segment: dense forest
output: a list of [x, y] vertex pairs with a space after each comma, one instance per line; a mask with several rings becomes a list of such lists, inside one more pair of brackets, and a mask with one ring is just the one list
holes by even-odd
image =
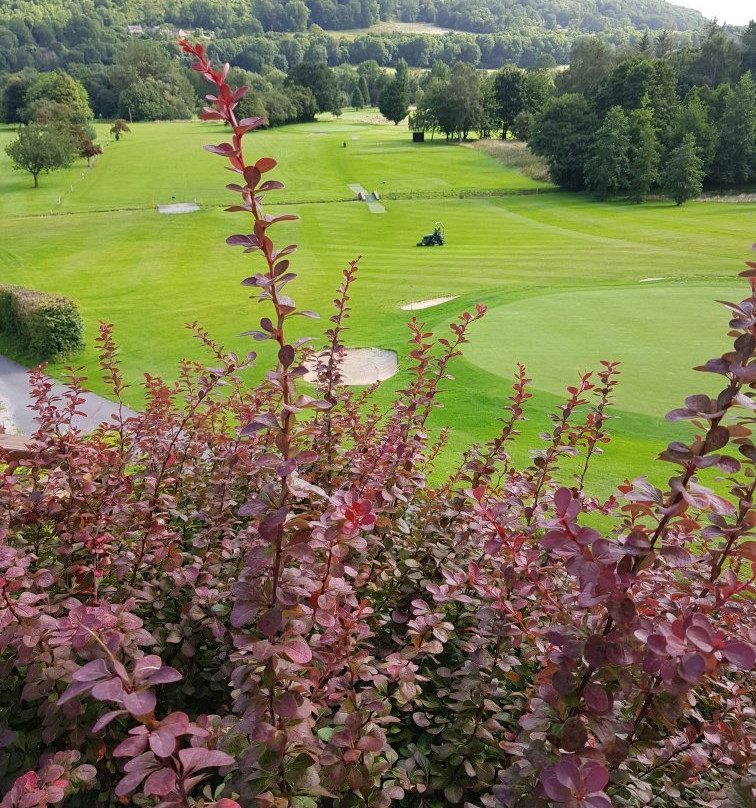
[[707, 187], [719, 189], [743, 187], [756, 180], [756, 24], [752, 22], [737, 41], [729, 38], [721, 27], [711, 24], [699, 49], [674, 51], [655, 59], [647, 39], [637, 52], [618, 59], [598, 40], [584, 44], [574, 56], [570, 69], [556, 77], [556, 91], [525, 124], [531, 150], [547, 159], [553, 180], [568, 190], [590, 189], [600, 200], [611, 195], [624, 195], [638, 202], [652, 189], [661, 188], [679, 204]]
[[[657, 0], [470, 0], [199, 0], [8, 0], [0, 5], [0, 71], [70, 69], [77, 65], [111, 64], [129, 39], [144, 37], [160, 40], [173, 39], [180, 29], [207, 35], [215, 51], [240, 66], [255, 70], [268, 63], [284, 71], [304, 60], [324, 60], [331, 66], [374, 59], [381, 65], [394, 65], [400, 58], [417, 67], [428, 67], [435, 61], [466, 61], [491, 70], [508, 61], [532, 68], [541, 56], [563, 64], [577, 35], [599, 32], [615, 45], [630, 44], [642, 29], [674, 31], [688, 43], [704, 23], [701, 14]], [[387, 20], [432, 24], [453, 30], [444, 37], [428, 34], [386, 34], [370, 27]], [[366, 29], [356, 37], [341, 38], [336, 32], [346, 29]]]

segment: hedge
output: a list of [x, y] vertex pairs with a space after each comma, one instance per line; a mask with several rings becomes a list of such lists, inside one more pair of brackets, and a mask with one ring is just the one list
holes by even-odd
[[83, 332], [83, 322], [76, 305], [73, 301], [65, 297], [10, 285], [0, 285], [0, 333], [4, 333], [15, 339], [25, 351], [39, 359], [52, 359], [68, 353], [80, 350], [84, 347]]

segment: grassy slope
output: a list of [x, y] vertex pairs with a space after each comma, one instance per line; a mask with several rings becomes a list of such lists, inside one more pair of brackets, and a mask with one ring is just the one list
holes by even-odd
[[[287, 189], [276, 197], [303, 218], [278, 234], [301, 243], [293, 294], [297, 301], [326, 315], [343, 265], [358, 253], [363, 253], [349, 344], [393, 347], [405, 358], [408, 314], [399, 308], [402, 303], [442, 295], [461, 295], [459, 300], [417, 313], [432, 328], [442, 328], [464, 306], [483, 301], [491, 310], [455, 371], [457, 380], [435, 422], [454, 424], [452, 444], [457, 449], [488, 435], [507, 390], [514, 361], [526, 359], [536, 392], [529, 437], [544, 427], [542, 417], [575, 373], [602, 358], [624, 360], [624, 378], [614, 430], [619, 439], [599, 468], [601, 477], [640, 474], [671, 432], [659, 416], [689, 393], [703, 391], [709, 381], [688, 370], [720, 349], [726, 324], [711, 298], [737, 296], [741, 289], [732, 282], [752, 238], [753, 204], [692, 203], [680, 208], [664, 203], [598, 204], [578, 196], [555, 194], [459, 199], [460, 191], [522, 191], [545, 187], [475, 151], [442, 143], [411, 146], [406, 130], [344, 120], [261, 133], [251, 141], [257, 153], [277, 157]], [[41, 178], [41, 189], [33, 192], [29, 175], [11, 173], [0, 150], [0, 279], [71, 295], [82, 304], [90, 342], [99, 319], [115, 322], [128, 377], [137, 384], [143, 370], [171, 377], [180, 356], [202, 356], [182, 326], [196, 317], [228, 346], [241, 351], [254, 347], [237, 333], [253, 326], [258, 313], [237, 283], [257, 265], [222, 242], [244, 222], [215, 207], [234, 199], [222, 186], [229, 179], [219, 158], [200, 152], [201, 143], [222, 139], [222, 129], [197, 123], [138, 125], [122, 142], [110, 144], [91, 173], [82, 165]], [[336, 201], [350, 198], [349, 182], [389, 195], [443, 198], [387, 199], [387, 215], [372, 215], [362, 203]], [[420, 250], [413, 245], [437, 218], [446, 223], [447, 247]], [[198, 214], [159, 217], [152, 205], [198, 199], [207, 206]], [[93, 369], [95, 354], [90, 346], [75, 362]], [[13, 133], [0, 130], [0, 147]], [[642, 284], [647, 277], [665, 277], [664, 281]], [[323, 327], [303, 320], [303, 330]], [[132, 403], [139, 404], [138, 389], [132, 389]], [[62, 215], [38, 216], [52, 208]], [[270, 359], [262, 348], [261, 367]]]

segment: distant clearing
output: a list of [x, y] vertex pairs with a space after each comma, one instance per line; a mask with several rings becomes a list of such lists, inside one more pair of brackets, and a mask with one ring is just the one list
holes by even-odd
[[368, 28], [337, 30], [327, 30], [326, 33], [332, 36], [354, 39], [358, 36], [369, 34], [389, 34], [393, 33], [404, 34], [422, 34], [441, 35], [454, 32], [454, 29], [446, 28], [429, 23], [391, 21], [384, 21]]

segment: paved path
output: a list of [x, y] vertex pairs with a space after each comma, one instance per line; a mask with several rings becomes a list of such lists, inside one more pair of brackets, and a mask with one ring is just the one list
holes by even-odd
[[[28, 406], [32, 404], [27, 368], [0, 355], [0, 421], [6, 424], [10, 431], [16, 431], [23, 434], [32, 434], [37, 428], [33, 412]], [[77, 416], [72, 423], [86, 433], [92, 431], [101, 423], [117, 413], [117, 405], [101, 396], [88, 392], [82, 395], [86, 402], [78, 408], [86, 414], [82, 417]], [[65, 385], [51, 379], [53, 386], [53, 395], [60, 395], [66, 390]], [[137, 414], [133, 411], [124, 407], [124, 416], [128, 417]]]

